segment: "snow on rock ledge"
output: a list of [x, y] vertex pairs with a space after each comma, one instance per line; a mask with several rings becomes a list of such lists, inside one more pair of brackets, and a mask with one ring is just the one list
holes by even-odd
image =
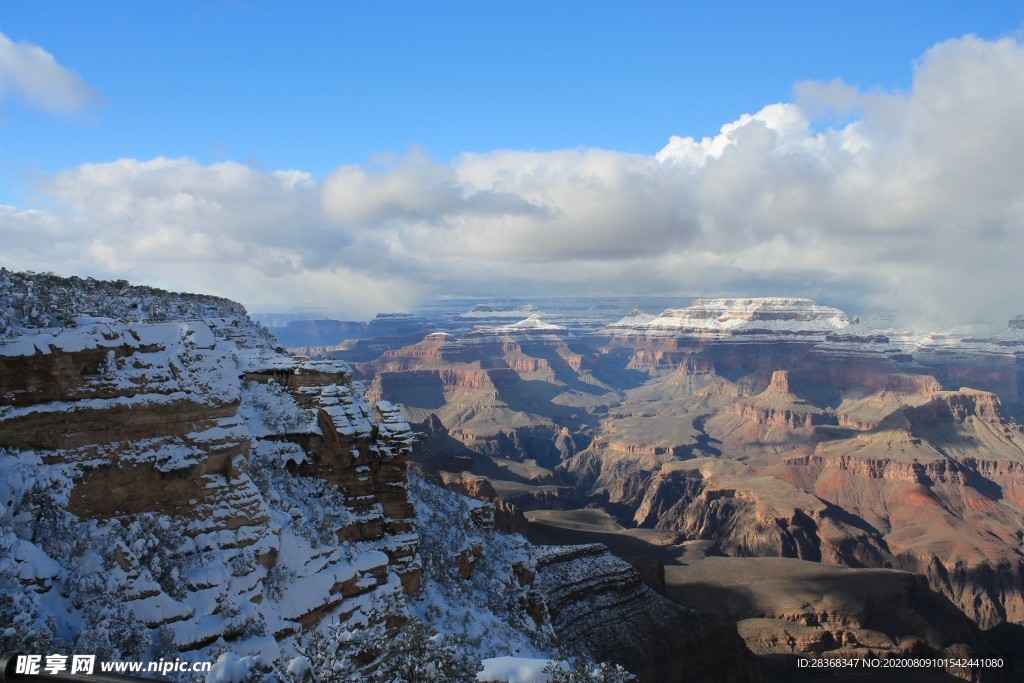
[[[258, 654], [277, 639], [285, 655], [294, 655], [292, 636], [330, 619], [387, 634], [402, 627], [406, 595], [418, 591], [420, 562], [405, 481], [413, 436], [398, 410], [385, 402], [370, 408], [346, 363], [297, 358], [278, 352], [273, 339], [233, 301], [113, 283], [0, 271], [0, 498], [6, 509], [0, 517], [0, 603], [14, 607], [0, 615], [0, 650], [87, 651], [112, 659], [143, 659], [156, 650], [207, 660], [227, 647], [242, 656]], [[10, 628], [14, 616], [32, 628]]]
[[528, 317], [513, 323], [495, 326], [478, 326], [473, 329], [469, 336], [505, 336], [512, 335], [519, 336], [542, 335], [564, 335], [568, 332], [566, 327], [545, 321], [541, 315], [533, 314]]
[[477, 674], [477, 682], [482, 683], [547, 683], [551, 678], [544, 670], [551, 665], [552, 660], [506, 656], [486, 659], [482, 660], [482, 668]]
[[679, 337], [690, 336], [711, 338], [744, 337], [787, 337], [823, 341], [826, 334], [849, 327], [853, 322], [839, 309], [819, 305], [808, 299], [784, 298], [748, 298], [724, 299], [700, 299], [683, 309], [668, 309], [656, 316], [637, 311], [606, 327], [606, 332], [618, 335], [642, 335], [656, 337]]

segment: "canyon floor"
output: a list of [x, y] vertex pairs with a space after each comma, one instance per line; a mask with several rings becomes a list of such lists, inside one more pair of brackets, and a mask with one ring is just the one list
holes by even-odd
[[788, 655], [828, 652], [830, 657], [904, 656], [920, 644], [899, 634], [926, 633], [932, 639], [931, 646], [951, 645], [950, 634], [975, 646], [990, 647], [981, 633], [953, 606], [901, 571], [845, 568], [786, 558], [739, 558], [716, 555], [709, 541], [685, 541], [672, 531], [625, 528], [605, 512], [594, 508], [564, 511], [541, 510], [525, 513], [529, 521], [528, 539], [540, 545], [602, 544], [634, 566], [649, 585], [677, 603], [737, 624], [741, 636], [754, 652], [766, 681], [957, 681], [958, 677], [938, 670], [890, 672], [836, 671], [825, 677], [819, 672], [797, 670]]

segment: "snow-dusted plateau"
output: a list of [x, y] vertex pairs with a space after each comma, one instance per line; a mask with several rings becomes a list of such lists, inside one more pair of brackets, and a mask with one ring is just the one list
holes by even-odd
[[[215, 662], [207, 681], [722, 681], [799, 680], [790, 657], [930, 658], [947, 662], [919, 680], [1017, 681], [1011, 655], [1024, 655], [1024, 380], [1024, 317], [990, 338], [973, 338], [883, 327], [802, 298], [705, 299], [646, 309], [641, 301], [509, 302], [379, 317], [369, 323], [295, 320], [268, 330], [232, 301], [108, 282], [0, 271], [0, 650], [95, 655], [104, 660]], [[1001, 656], [1007, 665], [989, 668], [976, 662]]]

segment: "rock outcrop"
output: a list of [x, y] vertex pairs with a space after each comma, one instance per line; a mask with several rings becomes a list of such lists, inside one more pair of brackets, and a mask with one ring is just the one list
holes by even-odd
[[[4, 274], [5, 339], [0, 342], [0, 489], [0, 541], [14, 562], [0, 567], [0, 589], [26, 613], [47, 624], [43, 602], [65, 604], [71, 621], [33, 630], [15, 629], [22, 647], [57, 641], [105, 655], [143, 656], [157, 640], [164, 651], [206, 656], [209, 648], [229, 642], [238, 652], [278, 650], [272, 644], [328, 618], [394, 633], [402, 624], [403, 595], [417, 592], [421, 574], [412, 511], [404, 490], [413, 436], [399, 412], [387, 402], [367, 404], [347, 365], [285, 356], [237, 304], [210, 297], [179, 295], [114, 283]], [[111, 619], [114, 614], [138, 645], [115, 642]], [[9, 592], [8, 571], [33, 592]], [[98, 585], [87, 577], [97, 571], [106, 578]], [[104, 315], [72, 316], [70, 310]]]
[[1005, 621], [1019, 623], [1024, 617], [1019, 585], [1024, 575], [1018, 535], [1024, 520], [1018, 505], [1024, 471], [1024, 435], [1019, 425], [1006, 419], [996, 396], [983, 392], [966, 390], [940, 393], [926, 403], [897, 410], [878, 427], [854, 439], [819, 444], [813, 455], [784, 460], [778, 474], [858, 519], [862, 525], [880, 532], [886, 544], [885, 563], [928, 576], [933, 589], [947, 596], [983, 628], [991, 628]]
[[965, 338], [952, 335], [932, 334], [917, 340], [913, 349], [914, 359], [942, 382], [943, 388], [948, 389], [969, 386], [997, 394], [1009, 408], [1010, 413], [1018, 419], [1024, 419], [1024, 320], [1024, 315], [1010, 320], [1006, 329], [988, 338]]
[[610, 554], [604, 545], [540, 547], [531, 565], [520, 568], [519, 577], [530, 589], [531, 613], [539, 620], [549, 620], [556, 634], [568, 646], [581, 649], [597, 660], [618, 662], [644, 682], [705, 681], [754, 681], [760, 679], [753, 661], [731, 623], [712, 620], [702, 613], [674, 604], [647, 587], [633, 567]]
[[1001, 668], [972, 665], [970, 659], [1001, 656], [978, 627], [944, 597], [932, 591], [923, 577], [899, 571], [879, 569], [857, 569], [775, 558], [694, 557], [688, 553], [685, 566], [667, 567], [668, 592], [678, 601], [737, 622], [740, 635], [751, 650], [758, 655], [792, 655], [852, 659], [945, 658], [964, 661], [966, 665], [931, 668], [928, 673], [933, 676], [947, 674], [969, 681], [1014, 681], [1009, 661]]
[[838, 420], [833, 414], [795, 395], [791, 390], [790, 375], [789, 371], [775, 371], [767, 389], [756, 396], [737, 400], [730, 409], [732, 413], [743, 419], [752, 421], [758, 425], [782, 427], [788, 429], [807, 429], [816, 425], [837, 424]]

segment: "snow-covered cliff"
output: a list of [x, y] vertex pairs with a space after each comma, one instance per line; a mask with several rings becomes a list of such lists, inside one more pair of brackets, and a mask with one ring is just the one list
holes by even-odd
[[384, 635], [397, 633], [407, 617], [406, 600], [420, 589], [418, 544], [405, 485], [412, 440], [406, 423], [390, 403], [368, 404], [345, 363], [300, 360], [276, 351], [273, 339], [234, 302], [112, 283], [0, 272], [0, 502], [0, 651], [93, 653], [104, 659], [147, 660], [170, 655], [208, 661], [226, 653], [281, 676], [295, 652], [296, 635], [329, 619]]

